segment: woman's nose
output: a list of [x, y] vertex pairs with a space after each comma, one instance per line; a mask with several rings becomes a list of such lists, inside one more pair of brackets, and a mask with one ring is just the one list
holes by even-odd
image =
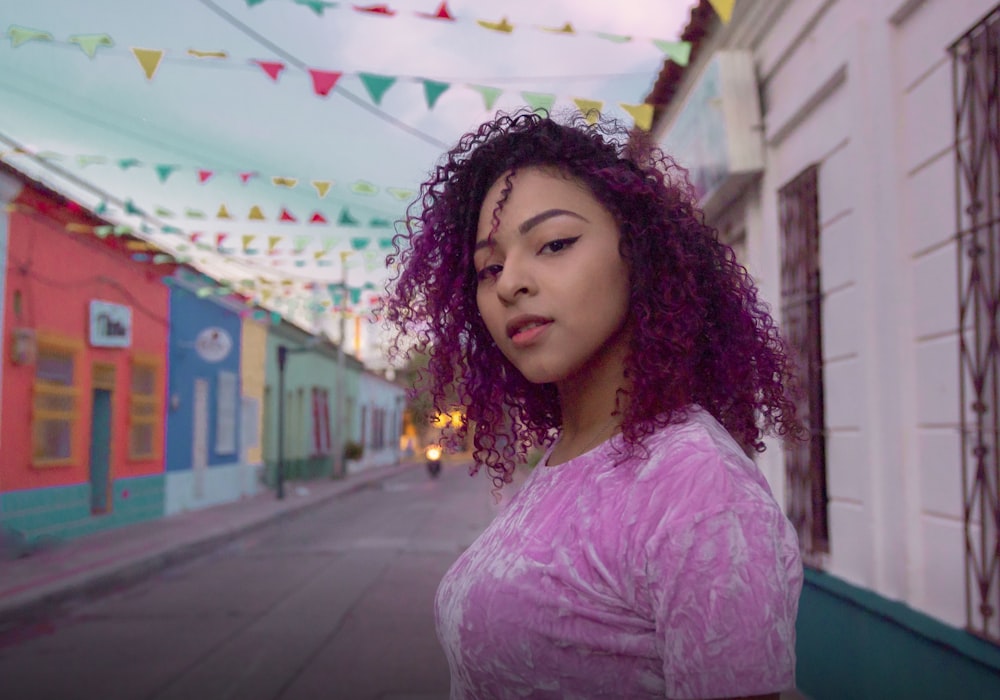
[[526, 294], [530, 295], [535, 287], [529, 265], [527, 265], [522, 261], [512, 260], [509, 255], [497, 280], [497, 293], [501, 300], [507, 303], [513, 303], [519, 295]]

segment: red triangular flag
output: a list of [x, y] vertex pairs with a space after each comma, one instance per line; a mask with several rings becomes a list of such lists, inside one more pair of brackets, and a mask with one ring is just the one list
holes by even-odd
[[298, 220], [286, 209], [282, 207], [281, 213], [279, 217], [279, 221], [291, 222], [295, 222]]
[[321, 96], [327, 96], [343, 73], [312, 69], [308, 69], [313, 81], [314, 92]]
[[272, 80], [277, 81], [281, 72], [286, 67], [283, 63], [254, 60], [253, 62], [265, 71], [265, 72]]
[[192, 243], [196, 243], [201, 236], [202, 236], [202, 232], [195, 232], [191, 234], [190, 234], [189, 238]]
[[221, 248], [223, 243], [228, 236], [228, 233], [218, 233], [216, 236], [216, 248]]
[[246, 172], [242, 172], [238, 175], [243, 184], [247, 184], [249, 180], [259, 175], [257, 172], [250, 171]]
[[442, 2], [434, 14], [430, 13], [417, 12], [418, 15], [429, 19], [440, 19], [453, 21], [456, 19], [450, 13], [447, 7], [447, 2]]
[[203, 184], [209, 180], [213, 176], [214, 172], [209, 170], [198, 170], [198, 176], [199, 182]]
[[385, 4], [376, 4], [378, 5], [361, 6], [353, 5], [354, 9], [360, 12], [379, 14], [387, 16], [394, 16], [397, 12], [391, 9]]
[[324, 217], [322, 213], [318, 211], [313, 213], [310, 219], [310, 223], [328, 223], [328, 220]]

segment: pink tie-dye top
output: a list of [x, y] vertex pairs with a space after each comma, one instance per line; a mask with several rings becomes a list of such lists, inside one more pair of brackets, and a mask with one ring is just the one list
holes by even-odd
[[546, 467], [547, 455], [474, 544], [457, 559], [439, 585], [435, 605], [438, 634], [451, 668], [451, 699], [524, 698], [715, 698], [762, 694], [794, 688], [794, 627], [803, 572], [795, 532], [774, 499], [762, 474], [714, 417], [694, 407], [685, 421], [665, 428], [647, 438], [648, 458], [631, 460], [614, 467], [615, 438], [581, 456], [554, 467]]

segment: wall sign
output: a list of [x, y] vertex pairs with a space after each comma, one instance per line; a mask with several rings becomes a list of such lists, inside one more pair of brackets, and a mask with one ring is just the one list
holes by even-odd
[[219, 362], [225, 359], [231, 351], [233, 343], [231, 336], [225, 329], [218, 327], [208, 327], [201, 331], [195, 340], [195, 349], [199, 356], [207, 362]]
[[126, 348], [131, 346], [132, 332], [132, 309], [128, 306], [97, 300], [91, 300], [89, 307], [89, 342], [92, 347], [103, 347]]

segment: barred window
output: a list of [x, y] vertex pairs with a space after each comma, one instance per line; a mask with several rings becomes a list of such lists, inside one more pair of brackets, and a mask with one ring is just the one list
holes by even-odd
[[798, 400], [797, 410], [808, 431], [808, 440], [785, 444], [786, 475], [788, 486], [788, 516], [797, 529], [806, 562], [818, 564], [817, 554], [829, 552], [827, 477], [823, 382], [818, 187], [818, 166], [812, 165], [779, 190], [779, 209], [781, 233], [781, 305], [784, 334], [796, 361], [799, 382], [804, 389]]
[[129, 427], [128, 456], [130, 460], [145, 460], [157, 458], [159, 452], [159, 426], [163, 425], [162, 404], [159, 390], [160, 362], [154, 359], [134, 358], [131, 367], [131, 376], [129, 406]]
[[997, 532], [1000, 525], [1000, 412], [997, 405], [1000, 400], [1000, 332], [1000, 144], [1000, 7], [997, 8], [950, 47], [953, 72], [957, 191], [956, 212], [956, 253], [958, 268], [959, 294], [960, 429], [961, 433], [967, 627], [971, 632], [1000, 643], [1000, 540]]
[[77, 384], [76, 353], [71, 346], [40, 340], [35, 369], [32, 416], [33, 465], [38, 466], [58, 466], [71, 464], [74, 460], [77, 428], [79, 424], [79, 388]]

